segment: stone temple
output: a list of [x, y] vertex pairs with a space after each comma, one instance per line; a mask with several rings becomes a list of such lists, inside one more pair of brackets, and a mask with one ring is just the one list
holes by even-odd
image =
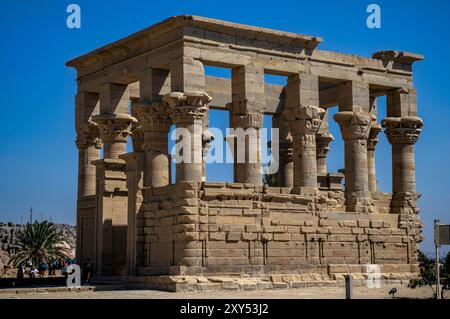
[[[294, 287], [304, 285], [342, 282], [343, 274], [352, 273], [355, 280], [366, 280], [374, 268], [384, 280], [407, 280], [418, 275], [418, 245], [422, 239], [422, 225], [418, 218], [414, 165], [414, 148], [423, 124], [417, 113], [416, 91], [413, 86], [412, 64], [423, 59], [422, 55], [388, 50], [374, 53], [372, 58], [319, 50], [320, 38], [194, 16], [184, 15], [171, 18], [66, 63], [76, 69], [78, 87], [75, 102], [76, 143], [79, 153], [77, 215], [77, 259], [81, 264], [88, 258], [95, 263], [96, 278], [119, 278], [128, 282], [139, 282], [163, 289], [225, 288], [236, 283], [240, 288]], [[187, 143], [191, 152], [205, 156], [211, 141], [208, 131], [210, 109], [229, 112], [229, 128], [253, 128], [258, 134], [265, 113], [273, 116], [273, 126], [279, 128], [279, 156], [278, 185], [270, 187], [262, 183], [260, 155], [256, 161], [248, 161], [249, 154], [260, 153], [260, 134], [245, 139], [245, 161], [234, 164], [234, 182], [229, 183], [206, 180], [205, 160], [178, 163], [171, 169], [167, 135], [172, 125], [193, 132]], [[383, 129], [392, 148], [392, 194], [377, 191], [374, 156], [378, 135]], [[338, 172], [327, 172], [326, 161], [331, 141], [342, 137], [345, 147], [345, 168]], [[231, 79], [204, 75], [206, 65], [231, 69]], [[287, 76], [287, 84], [283, 86], [265, 83], [265, 74]], [[377, 118], [377, 99], [386, 95], [387, 118]], [[331, 119], [339, 123], [341, 136], [332, 136], [327, 129]], [[329, 118], [328, 109], [338, 107], [338, 113]], [[133, 150], [127, 153], [127, 142], [131, 137]]]

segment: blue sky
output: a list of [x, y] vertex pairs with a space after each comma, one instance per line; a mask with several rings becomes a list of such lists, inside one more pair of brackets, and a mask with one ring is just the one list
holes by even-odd
[[[192, 14], [323, 37], [322, 49], [368, 56], [379, 50], [394, 49], [424, 54], [426, 59], [414, 66], [415, 86], [418, 90], [419, 112], [425, 123], [424, 131], [416, 147], [417, 190], [423, 195], [419, 202], [427, 239], [423, 244], [424, 251], [432, 251], [432, 218], [440, 218], [442, 222], [450, 223], [449, 201], [450, 191], [448, 186], [450, 145], [448, 135], [450, 76], [450, 1], [443, 0], [423, 1], [282, 1], [207, 1], [203, 0], [127, 1], [63, 1], [59, 0], [25, 1], [1, 0], [0, 38], [1, 42], [0, 59], [1, 116], [0, 123], [3, 132], [0, 150], [0, 220], [20, 222], [21, 216], [27, 217], [29, 207], [33, 206], [36, 215], [62, 222], [75, 223], [76, 182], [77, 178], [77, 150], [75, 146], [74, 116], [75, 70], [64, 67], [65, 61], [156, 23], [170, 16], [181, 14]], [[390, 147], [382, 134], [376, 155], [379, 184], [382, 191], [391, 191]], [[336, 139], [329, 154], [328, 170], [333, 171], [343, 167], [343, 147], [337, 126], [332, 122], [331, 131]], [[366, 8], [371, 2], [381, 5], [382, 29], [367, 29], [365, 22], [367, 17]], [[66, 24], [66, 8], [71, 2], [81, 6], [81, 29], [67, 29]], [[208, 179], [226, 180], [232, 177], [230, 172], [219, 166], [208, 169]], [[225, 127], [226, 121], [221, 114], [216, 112], [211, 115], [212, 126]], [[380, 101], [380, 120], [385, 114], [385, 101]], [[207, 69], [208, 74], [223, 74], [221, 70]], [[266, 126], [271, 125], [269, 116], [265, 121]], [[279, 82], [279, 79], [267, 78], [271, 82]]]

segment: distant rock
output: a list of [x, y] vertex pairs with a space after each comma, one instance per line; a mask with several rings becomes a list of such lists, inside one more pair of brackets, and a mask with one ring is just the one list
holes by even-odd
[[[17, 247], [17, 235], [20, 230], [22, 226], [19, 224], [15, 224], [10, 222], [6, 223], [0, 222], [0, 269], [3, 264], [7, 264], [11, 253], [12, 255]], [[56, 225], [62, 236], [63, 241], [64, 241], [73, 249], [75, 249], [76, 241], [76, 227], [66, 224], [56, 224]]]

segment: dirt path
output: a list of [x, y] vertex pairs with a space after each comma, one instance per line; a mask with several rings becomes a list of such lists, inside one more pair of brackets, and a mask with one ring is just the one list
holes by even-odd
[[[272, 298], [276, 299], [280, 298], [285, 299], [341, 299], [345, 298], [345, 288], [325, 288], [307, 288], [291, 289], [269, 290], [235, 291], [195, 292], [185, 292], [175, 293], [150, 290], [132, 290], [110, 291], [59, 292], [49, 293], [12, 294], [0, 293], [0, 299], [38, 299], [42, 298], [49, 299], [90, 299], [94, 298], [99, 299], [213, 299], [217, 298], [222, 299], [234, 299], [239, 298], [251, 299]], [[392, 298], [388, 293], [393, 287], [397, 288], [396, 298], [430, 298], [432, 295], [432, 290], [428, 287], [413, 289], [400, 286], [388, 285], [378, 289], [371, 289], [364, 287], [355, 287], [353, 291], [354, 299], [375, 299]], [[450, 300], [450, 292], [447, 296]]]

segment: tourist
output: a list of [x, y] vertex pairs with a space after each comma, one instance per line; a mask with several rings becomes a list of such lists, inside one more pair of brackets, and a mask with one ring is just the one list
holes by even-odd
[[38, 271], [39, 275], [41, 278], [45, 276], [45, 272], [48, 268], [48, 266], [45, 260], [45, 259], [42, 258], [40, 262], [38, 267]]
[[22, 264], [21, 264], [18, 269], [17, 274], [17, 278], [19, 279], [23, 279], [24, 277], [24, 268]]
[[35, 268], [36, 267], [32, 265], [29, 272], [29, 276], [31, 279], [36, 277], [36, 276], [38, 272], [39, 271]]
[[67, 260], [63, 260], [62, 263], [61, 272], [63, 276], [67, 278], [68, 275], [67, 272], [68, 263]]
[[51, 257], [48, 263], [48, 276], [52, 276], [54, 271], [53, 264], [53, 257]]
[[91, 283], [92, 269], [92, 265], [88, 257], [85, 262], [83, 266], [83, 276], [85, 283], [89, 284]]

